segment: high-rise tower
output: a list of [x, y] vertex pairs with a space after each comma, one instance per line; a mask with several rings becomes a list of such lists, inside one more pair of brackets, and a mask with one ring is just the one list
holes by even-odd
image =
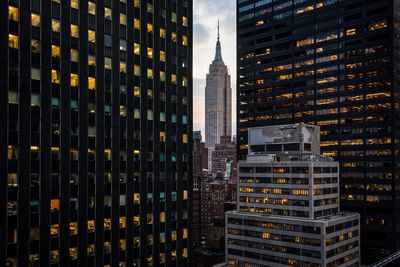
[[[206, 146], [209, 150], [209, 161], [211, 158], [211, 154], [216, 144], [220, 143], [220, 136], [231, 136], [232, 130], [231, 120], [232, 116], [231, 111], [231, 82], [227, 67], [222, 58], [219, 28], [219, 22], [218, 24], [218, 29], [215, 58], [210, 65], [206, 80], [205, 95], [205, 140]], [[211, 171], [211, 165], [209, 162], [209, 168]]]
[[27, 0], [0, 1], [0, 177], [0, 266], [190, 266], [190, 226], [192, 155], [192, 0], [163, 0], [155, 1], [133, 0]]
[[398, 0], [283, 0], [277, 1], [237, 0], [237, 39], [238, 84], [237, 99], [238, 159], [244, 159], [247, 153], [247, 129], [253, 127], [301, 123], [313, 124], [321, 127], [321, 151], [323, 155], [335, 158], [340, 164], [340, 189], [342, 210], [359, 212], [361, 216], [362, 262], [371, 263], [398, 250], [400, 246], [400, 194], [399, 145], [400, 123], [399, 106], [399, 59], [400, 5]]

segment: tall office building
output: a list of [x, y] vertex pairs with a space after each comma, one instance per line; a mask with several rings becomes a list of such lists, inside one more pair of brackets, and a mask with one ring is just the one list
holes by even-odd
[[249, 266], [290, 266], [327, 267], [347, 266], [360, 267], [360, 237], [359, 214], [339, 212], [339, 164], [329, 157], [320, 156], [320, 150], [319, 127], [308, 125], [285, 125], [281, 126], [258, 127], [249, 129], [249, 154], [246, 160], [238, 162], [239, 171], [238, 188], [238, 210], [226, 212], [226, 238], [225, 255], [228, 266], [236, 267]]
[[321, 147], [323, 155], [333, 157], [340, 162], [341, 174], [341, 206], [343, 210], [356, 211], [361, 214], [362, 258], [364, 262], [372, 262], [400, 248], [400, 202], [399, 144], [399, 100], [398, 65], [399, 5], [399, 0], [345, 0], [271, 1], [237, 0], [237, 24], [238, 38], [237, 42], [238, 82], [238, 159], [244, 159], [247, 151], [247, 131], [248, 127], [289, 124], [302, 122], [321, 126]]
[[0, 172], [2, 177], [0, 187], [0, 266], [121, 266], [189, 266], [190, 234], [191, 165], [192, 107], [192, 0], [133, 1], [119, 0], [41, 0], [23, 1], [0, 1]]
[[209, 170], [212, 169], [211, 163], [212, 153], [216, 144], [220, 144], [221, 136], [232, 136], [231, 113], [231, 81], [227, 66], [225, 64], [222, 57], [219, 29], [219, 22], [218, 24], [218, 32], [215, 57], [212, 63], [209, 67], [209, 72], [206, 77], [205, 98], [205, 142], [209, 152]]

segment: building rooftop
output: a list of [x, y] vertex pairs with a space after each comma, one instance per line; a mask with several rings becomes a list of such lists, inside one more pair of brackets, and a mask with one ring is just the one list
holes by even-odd
[[[355, 212], [349, 212], [345, 211], [347, 212], [340, 212], [333, 215], [326, 216], [317, 218], [318, 219], [308, 218], [294, 217], [288, 216], [284, 216], [285, 222], [289, 221], [293, 221], [293, 223], [300, 222], [298, 221], [307, 222], [319, 222], [323, 223], [328, 221], [332, 221], [339, 220], [344, 217], [353, 216], [358, 216], [359, 214]], [[284, 217], [283, 216], [266, 214], [258, 213], [243, 212], [241, 211], [236, 210], [232, 211], [228, 211], [227, 213], [243, 215], [247, 216], [262, 217], [266, 217], [274, 219], [280, 220]]]

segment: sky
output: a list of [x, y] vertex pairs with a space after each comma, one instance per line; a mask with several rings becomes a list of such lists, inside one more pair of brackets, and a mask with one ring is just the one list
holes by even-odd
[[217, 27], [218, 19], [220, 22], [220, 29], [222, 52], [222, 56], [225, 63], [228, 67], [231, 76], [232, 98], [232, 133], [236, 134], [236, 1], [230, 0], [194, 0], [193, 3], [193, 37], [193, 116], [193, 130], [201, 130], [204, 141], [205, 135], [204, 127], [205, 123], [205, 111], [204, 109], [206, 77], [210, 65], [215, 55], [215, 48], [217, 37]]

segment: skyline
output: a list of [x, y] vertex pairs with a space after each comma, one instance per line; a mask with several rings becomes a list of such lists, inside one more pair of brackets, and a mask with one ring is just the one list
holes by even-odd
[[193, 50], [193, 107], [194, 111], [193, 116], [193, 131], [201, 130], [203, 141], [205, 136], [205, 96], [206, 76], [209, 66], [214, 58], [215, 54], [215, 47], [217, 39], [217, 29], [218, 19], [220, 22], [220, 28], [222, 52], [222, 57], [225, 63], [228, 67], [229, 73], [231, 75], [232, 99], [232, 134], [236, 135], [236, 18], [236, 1], [219, 1], [203, 0], [201, 1], [194, 1], [194, 6], [193, 33], [194, 35]]

